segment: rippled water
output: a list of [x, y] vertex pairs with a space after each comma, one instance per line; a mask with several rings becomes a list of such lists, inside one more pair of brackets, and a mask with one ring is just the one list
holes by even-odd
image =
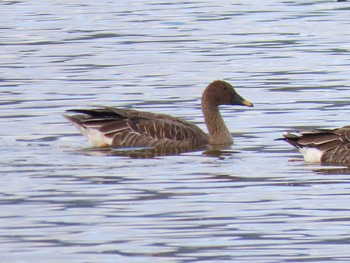
[[[1, 142], [0, 262], [267, 262], [349, 262], [350, 176], [346, 169], [326, 170], [321, 166], [289, 161], [301, 156], [285, 142], [275, 141], [283, 131], [307, 127], [335, 127], [349, 124], [350, 3], [330, 1], [97, 1], [17, 1], [0, 1], [0, 98]], [[206, 85], [214, 79], [223, 79], [234, 84], [240, 94], [255, 104], [255, 108], [222, 107], [223, 115], [236, 140], [232, 150], [217, 156], [203, 155], [201, 151], [174, 156], [136, 159], [123, 156], [108, 156], [84, 151], [90, 144], [60, 115], [68, 109], [98, 105], [114, 105], [170, 114], [186, 118], [205, 128], [200, 109], [200, 95]]]

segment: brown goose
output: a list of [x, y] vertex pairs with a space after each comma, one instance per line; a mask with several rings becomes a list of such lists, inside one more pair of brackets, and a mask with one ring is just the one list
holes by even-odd
[[133, 110], [110, 107], [103, 107], [95, 109], [80, 109], [68, 110], [71, 112], [75, 112], [80, 114], [65, 117], [77, 127], [83, 135], [85, 135], [94, 147], [142, 147], [146, 146], [153, 147], [173, 147], [196, 148], [207, 144], [216, 145], [233, 143], [232, 137], [224, 122], [219, 110], [219, 105], [244, 105], [249, 107], [253, 107], [252, 103], [242, 98], [229, 83], [221, 80], [217, 80], [209, 84], [203, 93], [202, 98], [202, 110], [209, 133], [209, 136], [194, 124], [185, 120], [167, 115]]
[[314, 130], [302, 132], [298, 134], [289, 133], [283, 134], [283, 140], [289, 143], [298, 149], [303, 155], [305, 162], [319, 162], [325, 164], [331, 164], [350, 165], [350, 126], [345, 126], [337, 129], [324, 129]]

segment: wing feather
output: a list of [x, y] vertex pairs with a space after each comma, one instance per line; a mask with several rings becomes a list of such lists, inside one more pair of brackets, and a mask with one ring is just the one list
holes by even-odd
[[68, 119], [87, 131], [90, 129], [96, 130], [105, 136], [113, 139], [112, 146], [124, 146], [128, 147], [139, 146], [161, 146], [165, 145], [169, 147], [194, 145], [207, 143], [209, 137], [199, 128], [195, 125], [184, 120], [167, 115], [125, 109], [106, 107], [90, 110], [70, 110], [81, 114], [71, 116], [67, 116]]

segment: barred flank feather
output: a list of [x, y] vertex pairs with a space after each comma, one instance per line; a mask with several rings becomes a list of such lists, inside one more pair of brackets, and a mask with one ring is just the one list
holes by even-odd
[[[96, 130], [105, 137], [111, 139], [110, 145], [121, 147], [133, 147], [148, 146], [153, 147], [163, 145], [166, 147], [181, 147], [190, 146], [194, 147], [208, 143], [209, 137], [200, 129], [192, 123], [181, 120], [165, 115], [153, 114], [149, 112], [142, 112], [119, 108], [115, 111], [110, 108], [101, 108], [96, 110], [84, 111], [85, 114], [81, 114], [71, 116], [66, 116], [70, 121], [78, 125], [81, 131], [82, 127], [88, 133], [92, 130]], [[106, 142], [98, 143], [93, 146], [101, 147]], [[81, 110], [72, 110], [76, 112], [81, 113]], [[105, 113], [105, 119], [103, 113]]]

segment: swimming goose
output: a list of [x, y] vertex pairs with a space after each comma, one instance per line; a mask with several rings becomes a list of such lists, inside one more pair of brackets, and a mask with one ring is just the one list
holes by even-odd
[[283, 138], [282, 139], [298, 149], [303, 155], [305, 162], [319, 162], [325, 164], [329, 164], [350, 165], [350, 126], [345, 126], [337, 129], [324, 129], [305, 131], [298, 134], [288, 133], [283, 134]]
[[168, 115], [113, 107], [102, 107], [95, 109], [75, 109], [67, 111], [79, 113], [78, 115], [64, 115], [68, 120], [74, 124], [83, 135], [85, 135], [90, 142], [95, 147], [143, 147], [147, 146], [152, 147], [165, 147], [170, 148], [175, 147], [194, 148], [210, 144], [210, 145], [233, 144], [233, 139], [229, 131], [224, 122], [219, 110], [219, 105], [244, 105], [249, 107], [253, 107], [252, 103], [242, 98], [229, 83], [221, 80], [217, 80], [209, 84], [203, 93], [201, 102], [202, 110], [209, 133], [209, 135], [204, 132], [194, 124], [185, 120]]

